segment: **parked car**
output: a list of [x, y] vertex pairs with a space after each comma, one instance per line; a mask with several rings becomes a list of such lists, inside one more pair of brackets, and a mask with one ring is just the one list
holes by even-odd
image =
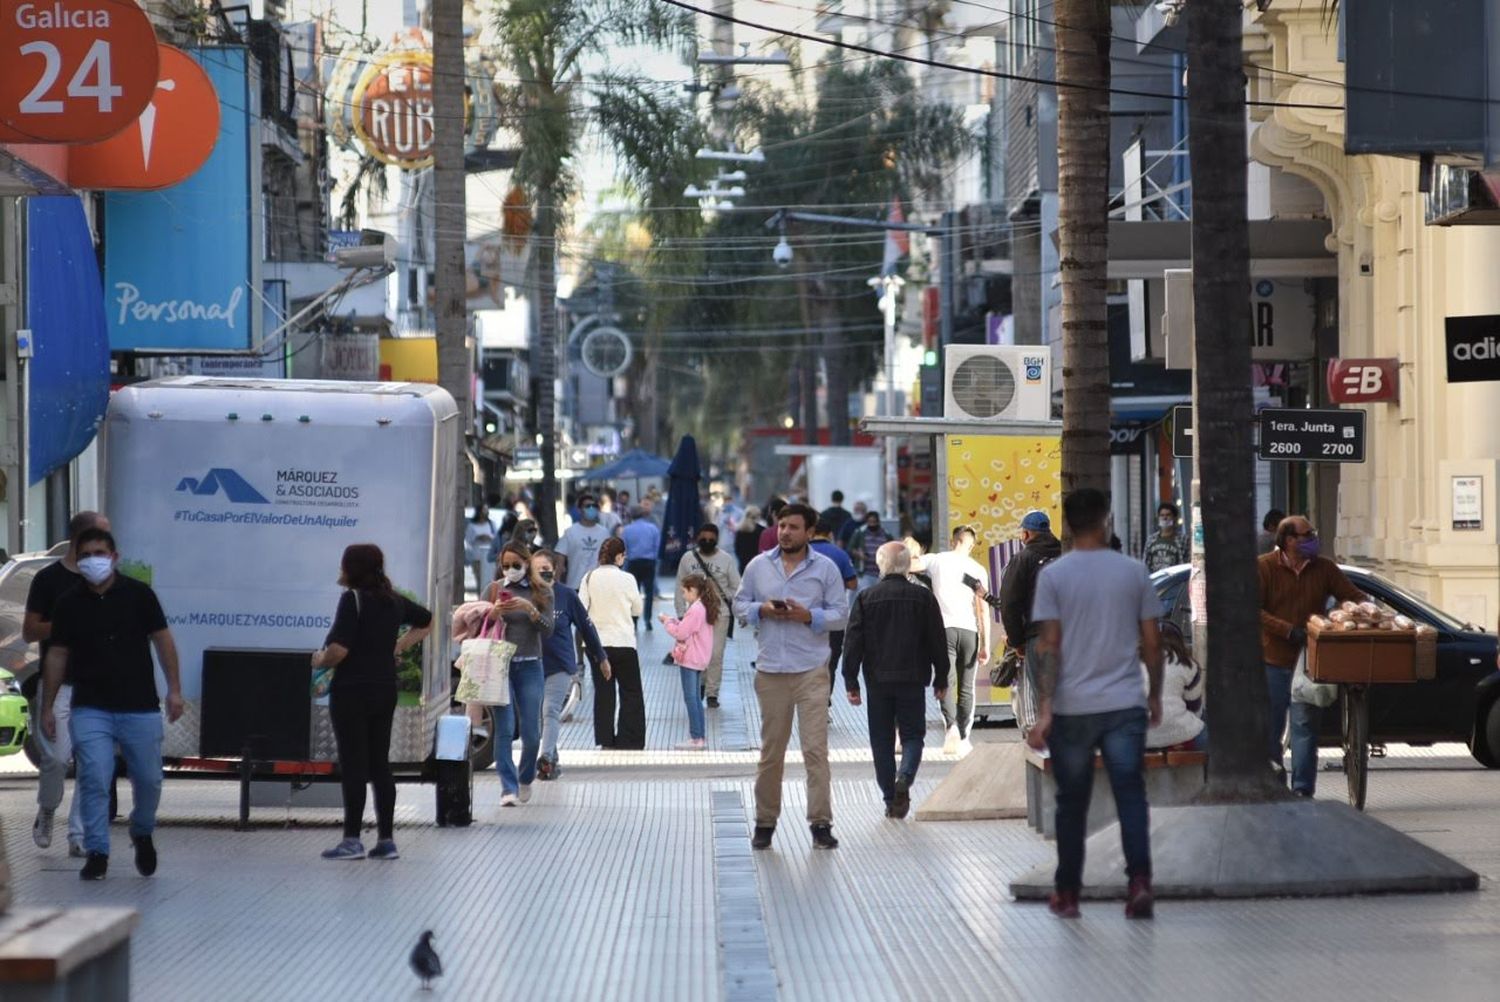
[[[1375, 743], [1396, 741], [1419, 745], [1442, 741], [1466, 743], [1476, 760], [1490, 768], [1500, 767], [1500, 672], [1497, 668], [1497, 636], [1456, 618], [1364, 568], [1339, 565], [1352, 583], [1380, 604], [1438, 630], [1438, 663], [1436, 679], [1410, 684], [1374, 685], [1370, 691], [1370, 734]], [[1191, 638], [1190, 566], [1178, 565], [1155, 572], [1151, 579], [1171, 619]], [[1322, 715], [1322, 736], [1325, 743], [1339, 744], [1341, 715], [1337, 703]]]
[[[47, 551], [18, 554], [0, 566], [0, 668], [10, 675], [24, 697], [34, 707], [40, 707], [40, 666], [38, 645], [24, 641], [22, 634], [26, 600], [32, 580], [38, 571], [59, 559], [67, 550], [67, 543], [59, 543]], [[40, 760], [32, 736], [32, 731], [28, 726], [25, 736], [25, 752], [35, 766]]]
[[22, 750], [28, 739], [29, 733], [28, 702], [22, 693], [20, 685], [10, 672], [0, 669], [0, 757], [8, 756]]

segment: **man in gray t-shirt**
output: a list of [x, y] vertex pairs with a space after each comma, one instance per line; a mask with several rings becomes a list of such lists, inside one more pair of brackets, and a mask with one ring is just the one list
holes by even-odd
[[[1049, 750], [1056, 786], [1056, 841], [1059, 861], [1050, 908], [1060, 917], [1077, 917], [1083, 867], [1087, 812], [1093, 781], [1095, 750], [1102, 755], [1118, 810], [1129, 885], [1126, 917], [1150, 918], [1153, 910], [1148, 814], [1143, 769], [1146, 730], [1160, 721], [1162, 666], [1157, 620], [1164, 614], [1143, 564], [1109, 549], [1109, 499], [1100, 491], [1080, 488], [1064, 499], [1064, 517], [1073, 536], [1073, 551], [1045, 566], [1038, 577], [1031, 619], [1041, 625], [1036, 671], [1040, 700], [1037, 721], [1025, 740], [1034, 748]], [[1142, 659], [1148, 668], [1149, 693], [1143, 690], [1140, 673]]]

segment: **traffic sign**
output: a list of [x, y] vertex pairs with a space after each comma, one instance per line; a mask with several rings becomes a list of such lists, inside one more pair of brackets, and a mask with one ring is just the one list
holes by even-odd
[[1354, 463], [1365, 462], [1365, 412], [1360, 410], [1310, 409], [1267, 409], [1260, 412], [1260, 434], [1259, 455], [1262, 460]]
[[0, 130], [8, 137], [54, 143], [96, 142], [115, 135], [136, 120], [153, 97], [158, 79], [157, 40], [147, 13], [132, 0], [0, 0]]
[[1193, 407], [1189, 405], [1177, 405], [1172, 408], [1173, 438], [1173, 458], [1193, 458]]

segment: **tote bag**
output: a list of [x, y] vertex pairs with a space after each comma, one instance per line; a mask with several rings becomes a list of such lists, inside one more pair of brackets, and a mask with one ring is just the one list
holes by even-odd
[[509, 667], [518, 646], [504, 639], [504, 620], [493, 623], [495, 633], [492, 637], [490, 616], [486, 614], [482, 622], [479, 636], [462, 641], [459, 658], [460, 680], [454, 695], [455, 700], [461, 703], [494, 706], [508, 706], [511, 701], [509, 678]]

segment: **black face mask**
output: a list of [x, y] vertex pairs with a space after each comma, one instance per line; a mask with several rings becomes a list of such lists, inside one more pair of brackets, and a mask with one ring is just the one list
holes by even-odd
[[544, 571], [539, 574], [541, 580], [549, 584], [553, 583], [555, 578], [555, 573], [552, 571]]
[[717, 539], [713, 537], [705, 537], [698, 540], [697, 545], [700, 551], [707, 554], [711, 554], [717, 549]]

